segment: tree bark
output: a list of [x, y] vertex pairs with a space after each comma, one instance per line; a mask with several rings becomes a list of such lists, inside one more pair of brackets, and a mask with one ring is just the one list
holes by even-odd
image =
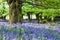
[[36, 19], [38, 20], [38, 24], [40, 22], [39, 18], [39, 14], [36, 14]]
[[37, 15], [36, 13], [36, 18], [38, 21], [38, 23], [42, 23], [42, 13], [38, 13]]
[[28, 12], [27, 14], [29, 22], [31, 20], [30, 15], [32, 15]]
[[17, 23], [22, 23], [22, 4], [21, 0], [8, 0], [9, 8], [9, 22], [10, 24]]

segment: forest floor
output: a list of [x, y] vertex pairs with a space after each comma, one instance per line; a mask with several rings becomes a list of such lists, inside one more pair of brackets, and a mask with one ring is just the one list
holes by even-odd
[[[60, 40], [60, 24], [56, 23], [48, 23], [44, 24], [32, 23], [26, 23], [18, 24], [20, 23], [14, 24], [8, 24], [8, 22], [7, 21], [3, 22], [5, 21], [1, 22], [0, 21], [0, 35], [3, 35], [1, 33], [4, 32], [3, 36], [4, 34], [5, 36], [4, 37], [8, 36], [10, 38], [7, 40], [16, 40], [17, 36], [21, 37], [18, 35], [21, 35], [18, 33], [22, 31], [18, 31], [20, 27], [21, 28], [25, 31], [24, 32], [22, 35], [21, 38], [22, 36], [22, 40], [23, 40], [24, 37], [25, 39], [26, 40]], [[1, 28], [2, 26], [2, 30]], [[15, 28], [12, 28], [13, 27]]]

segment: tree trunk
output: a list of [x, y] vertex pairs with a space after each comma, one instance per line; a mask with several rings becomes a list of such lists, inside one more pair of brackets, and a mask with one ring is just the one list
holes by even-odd
[[22, 23], [22, 5], [21, 0], [8, 0], [9, 8], [9, 22], [10, 24], [15, 23]]
[[6, 16], [4, 16], [0, 17], [4, 20], [6, 20]]
[[40, 19], [40, 23], [43, 23], [42, 17], [42, 13], [41, 11], [39, 15]]
[[29, 11], [27, 14], [29, 22], [31, 20]]
[[37, 15], [36, 13], [36, 18], [38, 21], [38, 23], [42, 23], [42, 13], [38, 13]]
[[39, 19], [39, 14], [36, 14], [36, 19], [38, 20], [38, 24], [40, 20]]

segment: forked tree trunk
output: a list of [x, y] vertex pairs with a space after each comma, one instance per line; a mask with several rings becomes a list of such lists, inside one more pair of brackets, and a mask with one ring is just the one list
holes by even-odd
[[21, 0], [8, 0], [9, 8], [9, 22], [10, 24], [15, 23], [22, 23], [22, 4]]

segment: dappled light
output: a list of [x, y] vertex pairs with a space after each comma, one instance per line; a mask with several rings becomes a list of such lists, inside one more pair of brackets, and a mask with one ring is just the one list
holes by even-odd
[[0, 0], [0, 40], [60, 40], [60, 0]]

